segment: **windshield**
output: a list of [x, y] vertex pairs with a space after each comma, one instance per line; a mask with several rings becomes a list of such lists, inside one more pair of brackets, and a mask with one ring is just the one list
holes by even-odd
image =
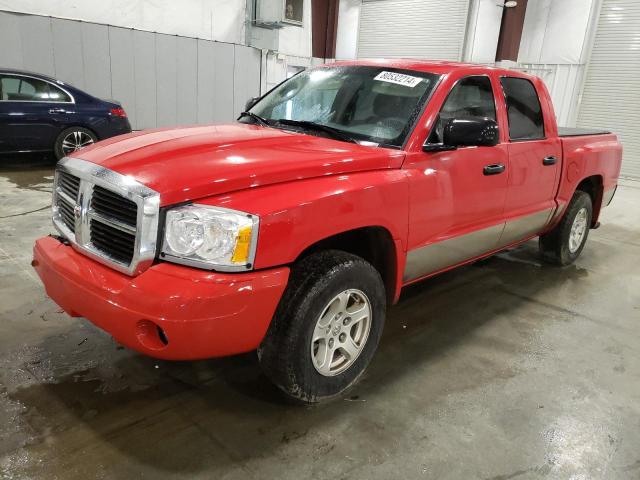
[[[312, 122], [338, 131], [359, 142], [370, 142], [384, 146], [401, 147], [424, 103], [434, 88], [438, 75], [428, 73], [380, 67], [360, 66], [343, 67], [324, 67], [302, 72], [286, 81], [264, 96], [249, 112], [269, 121], [287, 120], [291, 121]], [[314, 130], [307, 124], [299, 126], [306, 130]], [[320, 129], [312, 133], [324, 134]], [[289, 122], [288, 127], [294, 128], [293, 122]]]

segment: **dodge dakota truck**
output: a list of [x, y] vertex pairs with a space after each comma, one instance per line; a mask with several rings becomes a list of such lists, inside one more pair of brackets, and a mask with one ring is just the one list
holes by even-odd
[[109, 139], [73, 153], [57, 163], [51, 211], [57, 234], [39, 239], [35, 245], [33, 263], [49, 296], [71, 316], [86, 318], [131, 349], [160, 359], [185, 360], [226, 356], [255, 350], [265, 374], [292, 400], [309, 404], [336, 396], [355, 383], [371, 361], [382, 333], [387, 305], [396, 303], [404, 286], [538, 237], [542, 258], [561, 266], [571, 264], [582, 252], [590, 229], [598, 227], [601, 210], [612, 201], [620, 169], [622, 149], [614, 133], [558, 129], [548, 90], [539, 78], [519, 72], [485, 66], [411, 60], [338, 62], [301, 72], [248, 104], [235, 123], [143, 131]]

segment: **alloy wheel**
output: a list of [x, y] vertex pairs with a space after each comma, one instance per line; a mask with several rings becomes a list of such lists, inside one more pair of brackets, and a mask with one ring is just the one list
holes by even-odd
[[363, 350], [368, 338], [372, 322], [372, 313], [370, 301], [362, 291], [355, 289], [348, 289], [335, 296], [324, 308], [316, 323], [312, 337], [310, 348], [313, 366], [322, 376], [334, 376], [343, 372], [353, 364]]
[[588, 219], [587, 209], [583, 207], [578, 212], [575, 217], [570, 231], [569, 238], [568, 247], [571, 254], [575, 253], [580, 247], [584, 239], [585, 235], [587, 231], [587, 217]]
[[82, 148], [94, 143], [94, 139], [86, 133], [81, 131], [74, 131], [67, 134], [64, 138], [62, 142], [62, 149], [65, 155], [76, 151]]

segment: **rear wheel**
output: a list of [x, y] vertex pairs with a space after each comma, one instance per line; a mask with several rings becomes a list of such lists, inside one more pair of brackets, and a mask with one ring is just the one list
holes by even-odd
[[62, 131], [57, 138], [53, 149], [58, 160], [72, 153], [96, 142], [97, 138], [93, 132], [83, 127], [76, 126], [68, 128]]
[[379, 273], [373, 266], [361, 258], [341, 251], [331, 250], [311, 255], [293, 267], [288, 286], [267, 334], [258, 351], [259, 360], [265, 374], [290, 398], [301, 403], [315, 403], [338, 395], [355, 383], [362, 374], [375, 353], [384, 325], [386, 303], [385, 288]]
[[571, 264], [577, 259], [586, 243], [592, 219], [592, 204], [591, 197], [586, 192], [576, 191], [561, 221], [552, 231], [540, 237], [539, 245], [543, 258], [551, 263], [562, 266]]

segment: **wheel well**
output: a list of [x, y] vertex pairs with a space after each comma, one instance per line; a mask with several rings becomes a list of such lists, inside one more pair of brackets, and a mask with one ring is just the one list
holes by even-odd
[[298, 257], [296, 261], [321, 250], [333, 249], [340, 250], [359, 256], [374, 266], [380, 274], [384, 283], [388, 302], [392, 304], [396, 288], [397, 270], [397, 264], [395, 244], [389, 231], [383, 227], [364, 227], [337, 234], [319, 241], [306, 248]]
[[591, 198], [593, 210], [592, 226], [596, 225], [600, 213], [603, 191], [603, 180], [601, 175], [596, 175], [585, 178], [581, 181], [575, 189], [587, 193]]

